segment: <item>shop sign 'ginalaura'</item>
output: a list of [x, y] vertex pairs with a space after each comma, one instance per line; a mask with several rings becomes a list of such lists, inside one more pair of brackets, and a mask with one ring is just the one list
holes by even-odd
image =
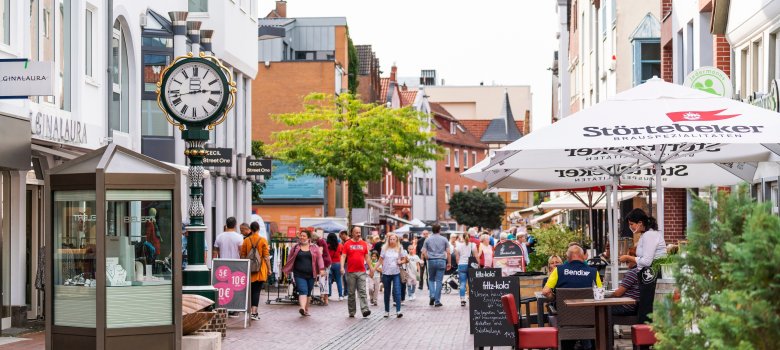
[[71, 119], [71, 113], [64, 111], [54, 110], [40, 106], [31, 106], [29, 114], [31, 129], [31, 133], [33, 138], [60, 143], [72, 144], [83, 147], [95, 147], [99, 146], [96, 134], [98, 127], [78, 120]]

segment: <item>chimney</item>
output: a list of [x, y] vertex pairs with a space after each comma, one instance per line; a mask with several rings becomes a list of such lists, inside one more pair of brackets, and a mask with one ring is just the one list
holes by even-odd
[[530, 110], [526, 110], [525, 113], [523, 127], [523, 135], [528, 135], [531, 131], [531, 127]]
[[390, 80], [391, 82], [395, 82], [396, 80], [397, 68], [395, 64], [395, 62], [391, 68]]
[[276, 1], [276, 6], [275, 10], [277, 14], [280, 18], [286, 18], [287, 2], [284, 0], [278, 0], [280, 1]]

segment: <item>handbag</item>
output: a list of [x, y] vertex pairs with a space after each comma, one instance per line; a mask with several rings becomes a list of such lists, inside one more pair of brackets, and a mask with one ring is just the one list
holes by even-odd
[[402, 284], [406, 284], [409, 278], [409, 275], [405, 267], [401, 267], [400, 270], [400, 279]]
[[[469, 269], [478, 269], [480, 266], [478, 259], [471, 254], [471, 249], [469, 249], [469, 256], [467, 264]], [[473, 247], [473, 243], [470, 243], [469, 248]]]

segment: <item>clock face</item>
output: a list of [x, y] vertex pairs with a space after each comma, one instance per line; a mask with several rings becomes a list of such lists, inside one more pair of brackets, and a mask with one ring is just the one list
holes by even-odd
[[228, 87], [221, 70], [212, 63], [204, 59], [194, 58], [173, 66], [166, 74], [161, 91], [163, 101], [172, 116], [184, 122], [198, 123], [207, 121], [218, 114], [225, 106], [228, 95]]

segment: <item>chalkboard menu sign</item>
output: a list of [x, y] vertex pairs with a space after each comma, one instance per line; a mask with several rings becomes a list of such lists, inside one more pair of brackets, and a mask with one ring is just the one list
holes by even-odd
[[212, 271], [212, 285], [218, 290], [218, 300], [216, 304], [218, 308], [224, 308], [230, 311], [246, 311], [248, 307], [250, 276], [249, 270], [250, 266], [248, 259], [214, 259]]
[[501, 300], [501, 296], [508, 294], [513, 294], [519, 311], [519, 280], [515, 277], [502, 277], [501, 269], [473, 269], [468, 272], [471, 283], [469, 291], [469, 300], [470, 326], [471, 332], [474, 336], [474, 347], [497, 346], [516, 346], [515, 333], [513, 327], [506, 319]]

